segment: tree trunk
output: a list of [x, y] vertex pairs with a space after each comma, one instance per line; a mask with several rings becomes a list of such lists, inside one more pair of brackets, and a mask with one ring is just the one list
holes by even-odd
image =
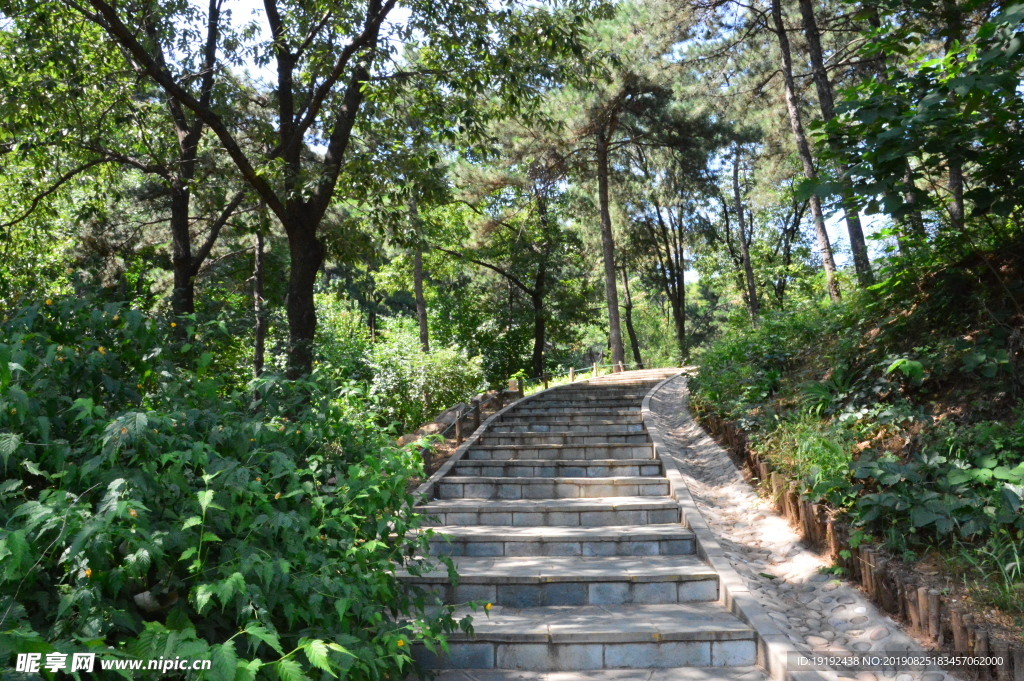
[[255, 379], [262, 375], [265, 362], [265, 350], [266, 320], [264, 310], [264, 236], [262, 230], [256, 232], [256, 243], [254, 251], [254, 284], [253, 288], [255, 329], [253, 372]]
[[745, 279], [749, 314], [753, 320], [760, 314], [760, 304], [758, 299], [755, 280], [749, 252], [749, 245], [741, 196], [739, 177], [740, 153], [740, 148], [738, 144], [735, 149], [733, 164], [733, 184], [734, 206], [737, 213], [741, 256]]
[[[835, 117], [833, 92], [824, 63], [819, 31], [815, 18], [812, 0], [800, 0], [799, 3], [809, 52], [813, 77], [823, 118], [827, 123]], [[861, 287], [866, 287], [875, 283], [872, 270], [858, 210], [853, 199], [853, 193], [847, 179], [848, 167], [846, 163], [840, 162], [839, 169], [842, 179], [842, 202], [847, 224], [856, 274]]]
[[289, 239], [290, 267], [287, 297], [287, 317], [289, 325], [289, 341], [287, 377], [293, 380], [310, 373], [312, 369], [314, 352], [314, 340], [316, 327], [315, 282], [324, 258], [324, 247], [316, 235], [316, 225], [307, 226], [299, 218], [291, 225], [286, 225]]
[[954, 229], [961, 230], [964, 226], [964, 216], [965, 212], [964, 203], [964, 181], [962, 165], [959, 159], [951, 158], [947, 159], [948, 171], [948, 188], [952, 199], [949, 208], [949, 212], [951, 223]]
[[194, 295], [193, 261], [191, 247], [191, 238], [189, 224], [189, 209], [190, 197], [187, 185], [181, 186], [178, 182], [174, 182], [171, 189], [170, 214], [169, 224], [172, 240], [173, 291], [171, 299], [172, 311], [175, 316], [189, 315], [195, 312]]
[[622, 271], [622, 276], [624, 287], [624, 300], [625, 320], [628, 334], [632, 348], [634, 358], [637, 369], [643, 369], [643, 363], [639, 347], [639, 342], [632, 321], [632, 315], [633, 305], [629, 289], [627, 269], [623, 266]]
[[418, 247], [414, 255], [414, 291], [421, 347], [424, 353], [430, 353], [427, 313], [423, 289], [423, 276], [422, 251]]
[[616, 367], [624, 362], [624, 351], [621, 334], [617, 288], [617, 276], [615, 264], [615, 251], [609, 207], [609, 176], [607, 140], [605, 136], [607, 131], [603, 128], [596, 133], [597, 149], [597, 168], [599, 191], [599, 205], [605, 280], [605, 288], [608, 311], [609, 331], [609, 342], [612, 358], [612, 364]]
[[544, 351], [544, 347], [546, 340], [545, 313], [543, 301], [544, 300], [543, 293], [536, 291], [531, 297], [534, 315], [534, 342], [532, 358], [533, 377], [543, 377], [545, 372]]
[[[784, 77], [786, 105], [800, 160], [806, 178], [813, 181], [818, 180], [810, 148], [801, 122], [793, 73], [791, 50], [782, 16], [781, 0], [772, 0], [771, 9], [782, 60], [782, 73]], [[840, 300], [840, 292], [836, 275], [836, 268], [819, 198], [813, 193], [809, 201], [830, 297], [834, 302]]]

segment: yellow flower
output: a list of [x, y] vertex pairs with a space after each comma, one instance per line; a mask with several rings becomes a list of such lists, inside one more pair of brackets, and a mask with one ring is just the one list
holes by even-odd
[[122, 427], [119, 432], [123, 435], [128, 433], [128, 429], [126, 427]]
[[119, 321], [120, 318], [119, 315], [115, 315], [113, 318], [113, 321]]
[[17, 409], [15, 408], [11, 408], [10, 411], [11, 414], [17, 414]]
[[129, 515], [134, 518], [137, 518], [138, 515], [136, 510], [134, 509], [129, 509]]
[[170, 326], [173, 328], [174, 328], [178, 325], [174, 322], [171, 322]]
[[91, 578], [92, 574], [92, 572], [91, 568], [87, 568], [84, 573], [86, 578]]
[[281, 495], [281, 493], [276, 493], [274, 498], [276, 499], [274, 500], [280, 499]]
[[399, 647], [403, 647], [405, 644], [404, 640], [400, 639], [399, 638], [396, 645]]
[[256, 477], [256, 481], [259, 482], [261, 482], [261, 477], [257, 476], [259, 477]]
[[106, 351], [105, 347], [101, 346], [98, 348], [98, 352], [102, 355], [106, 355]]
[[45, 303], [47, 306], [52, 305], [53, 301], [50, 299], [46, 299]]
[[489, 612], [492, 608], [492, 604], [491, 603], [487, 603], [485, 606], [485, 610]]
[[250, 438], [250, 442], [255, 442], [255, 439], [254, 438]]
[[285, 430], [285, 425], [284, 427], [283, 425], [279, 427], [279, 431], [282, 432], [286, 431]]

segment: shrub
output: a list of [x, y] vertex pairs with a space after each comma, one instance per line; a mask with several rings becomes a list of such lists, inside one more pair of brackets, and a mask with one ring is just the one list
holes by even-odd
[[368, 364], [373, 372], [371, 395], [381, 416], [388, 422], [396, 422], [403, 431], [411, 431], [443, 410], [469, 398], [486, 388], [481, 358], [469, 358], [463, 350], [453, 346], [434, 348], [429, 354], [422, 351], [417, 333], [411, 324], [398, 319], [389, 321], [383, 334], [384, 338], [370, 349]]
[[[223, 383], [216, 358], [197, 342], [172, 342], [170, 324], [122, 306], [71, 299], [26, 306], [0, 327], [0, 518], [0, 659], [19, 651], [99, 652], [111, 656], [212, 658], [211, 678], [229, 681], [264, 677], [271, 669], [284, 680], [335, 675], [358, 679], [400, 678], [411, 670], [410, 646], [418, 640], [435, 647], [457, 626], [446, 607], [426, 614], [424, 596], [395, 578], [396, 565], [419, 573], [427, 537], [407, 489], [411, 477], [423, 474], [418, 456], [392, 446], [352, 386], [333, 386], [317, 374], [299, 384], [269, 378], [238, 392]], [[187, 329], [187, 337], [219, 333], [217, 324]], [[263, 398], [250, 406], [253, 389]]]
[[317, 318], [317, 352], [322, 371], [333, 377], [344, 380], [369, 381], [373, 376], [367, 361], [371, 344], [369, 333], [357, 308], [350, 302], [330, 294], [316, 294]]

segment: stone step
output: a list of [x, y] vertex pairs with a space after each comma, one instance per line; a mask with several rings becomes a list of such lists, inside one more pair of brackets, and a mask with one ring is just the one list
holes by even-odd
[[632, 496], [645, 497], [661, 497], [669, 494], [668, 478], [639, 476], [633, 477], [599, 477], [595, 478], [577, 477], [475, 477], [454, 475], [442, 478], [436, 485], [438, 499], [581, 499]]
[[503, 415], [495, 425], [515, 425], [528, 424], [570, 426], [579, 425], [598, 426], [604, 428], [609, 426], [630, 425], [643, 426], [642, 413], [638, 411], [630, 411], [626, 413], [612, 415], [572, 414], [549, 415], [539, 414], [520, 414], [517, 409]]
[[435, 675], [435, 681], [771, 681], [765, 670], [755, 666], [736, 666], [734, 667], [684, 667], [653, 669], [585, 670], [559, 673], [531, 672], [520, 670], [488, 669], [453, 670], [438, 670]]
[[537, 433], [484, 433], [478, 442], [489, 445], [528, 444], [557, 444], [580, 445], [608, 443], [631, 444], [643, 444], [651, 441], [646, 432], [627, 433], [602, 431], [591, 433], [575, 433], [563, 431], [550, 431]]
[[[587, 606], [555, 606], [528, 608], [493, 607], [487, 614], [478, 610], [473, 617], [474, 634], [456, 632], [449, 635], [449, 651], [440, 661], [424, 649], [414, 650], [416, 656], [426, 667], [456, 669], [515, 669], [541, 671], [567, 671], [597, 669], [649, 669], [653, 668], [745, 666], [756, 664], [755, 632], [718, 604], [705, 602], [649, 605]], [[473, 612], [456, 610], [456, 617]]]
[[567, 405], [533, 406], [527, 404], [516, 408], [514, 413], [518, 416], [559, 416], [566, 415], [589, 416], [600, 418], [620, 416], [627, 416], [640, 413], [640, 405], [616, 406], [597, 405], [591, 406]]
[[500, 422], [492, 424], [484, 433], [484, 437], [510, 433], [535, 434], [553, 433], [570, 435], [589, 434], [604, 434], [613, 435], [646, 433], [646, 429], [642, 421], [631, 423], [622, 423], [614, 421], [593, 420], [589, 422], [573, 423], [565, 419], [553, 418], [542, 421], [538, 420], [530, 420], [526, 423], [514, 423]]
[[680, 524], [657, 524], [590, 527], [449, 526], [436, 529], [429, 541], [429, 555], [494, 557], [551, 556], [644, 556], [688, 555], [695, 553], [695, 541], [692, 532]]
[[587, 408], [605, 406], [620, 407], [640, 406], [645, 395], [626, 394], [622, 395], [604, 395], [600, 394], [588, 395], [576, 395], [568, 394], [546, 393], [541, 395], [530, 398], [522, 407], [533, 406], [559, 406], [566, 405]]
[[659, 476], [662, 472], [660, 460], [654, 459], [556, 460], [547, 461], [522, 459], [506, 460], [495, 462], [464, 459], [456, 462], [452, 474], [457, 476], [518, 477], [570, 477]]
[[678, 503], [670, 497], [606, 497], [589, 499], [495, 500], [454, 499], [432, 501], [415, 509], [428, 517], [428, 522], [435, 526], [454, 525], [548, 526], [587, 527], [618, 525], [641, 525], [675, 523], [681, 521]]
[[653, 444], [599, 443], [587, 445], [534, 444], [512, 445], [474, 445], [465, 453], [468, 460], [511, 460], [515, 459], [552, 460], [641, 459], [654, 459]]
[[397, 573], [400, 578], [428, 589], [445, 604], [463, 604], [473, 601], [517, 608], [570, 605], [609, 605], [686, 603], [719, 599], [717, 574], [697, 556], [679, 556], [617, 557], [462, 557], [452, 559], [458, 574], [457, 586], [451, 586], [445, 566], [424, 575], [415, 576], [405, 572]]
[[612, 397], [623, 399], [643, 399], [648, 393], [644, 390], [638, 390], [630, 386], [625, 387], [611, 386], [583, 386], [570, 388], [559, 388], [538, 394], [531, 398], [531, 402], [543, 399], [564, 399], [568, 397], [575, 399], [605, 399]]

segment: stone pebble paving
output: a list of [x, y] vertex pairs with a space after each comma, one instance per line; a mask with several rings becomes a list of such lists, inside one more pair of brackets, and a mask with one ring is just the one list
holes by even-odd
[[[921, 651], [926, 650], [894, 621], [879, 611], [853, 584], [820, 571], [830, 565], [825, 558], [805, 547], [795, 529], [772, 509], [769, 501], [760, 497], [725, 453], [692, 419], [685, 408], [687, 394], [685, 376], [668, 382], [652, 398], [649, 406], [661, 429], [692, 495], [718, 539], [727, 558], [776, 624], [801, 650], [834, 653], [878, 651]], [[956, 681], [956, 677], [940, 670], [921, 672], [897, 672], [889, 670], [836, 675], [838, 679], [914, 681]]]

